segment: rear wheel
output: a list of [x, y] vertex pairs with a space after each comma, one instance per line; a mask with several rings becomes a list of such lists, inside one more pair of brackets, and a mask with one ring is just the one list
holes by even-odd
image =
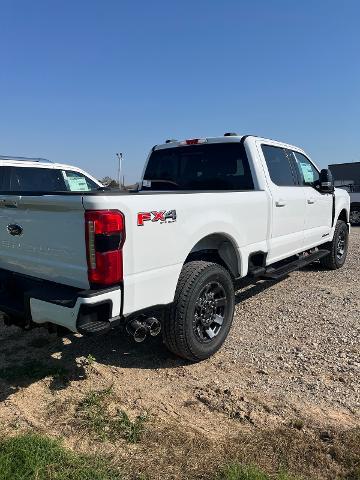
[[234, 310], [234, 286], [230, 275], [226, 269], [215, 263], [203, 261], [194, 261], [185, 264], [182, 270], [176, 291], [175, 298], [168, 317], [164, 322], [164, 341], [168, 348], [174, 353], [179, 356], [192, 361], [199, 361], [210, 357], [221, 347], [227, 336], [231, 326]]
[[320, 259], [321, 265], [328, 269], [333, 270], [341, 268], [344, 264], [346, 259], [348, 248], [348, 242], [349, 236], [347, 224], [343, 220], [338, 220], [336, 224], [333, 240], [320, 248], [329, 250], [329, 255], [326, 256]]

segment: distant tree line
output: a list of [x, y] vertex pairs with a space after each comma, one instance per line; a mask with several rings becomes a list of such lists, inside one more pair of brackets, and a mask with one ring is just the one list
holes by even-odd
[[104, 178], [100, 179], [100, 182], [105, 186], [111, 188], [119, 188], [119, 183], [114, 179], [109, 176], [105, 176]]
[[[119, 185], [118, 181], [109, 176], [106, 176], [99, 180], [103, 185], [112, 189], [119, 189]], [[132, 184], [134, 185], [123, 185], [122, 188], [124, 190], [136, 190], [137, 188], [137, 184]]]

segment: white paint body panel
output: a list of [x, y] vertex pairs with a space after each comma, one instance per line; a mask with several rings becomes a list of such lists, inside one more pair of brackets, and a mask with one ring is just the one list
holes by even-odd
[[[333, 195], [319, 193], [315, 188], [308, 186], [297, 186], [291, 187], [275, 185], [271, 180], [264, 156], [261, 149], [262, 144], [285, 148], [301, 153], [310, 158], [303, 150], [295, 146], [272, 140], [252, 137], [247, 141], [253, 162], [256, 162], [256, 157], [260, 158], [263, 176], [272, 199], [272, 204], [270, 210], [270, 226], [269, 231], [267, 265], [282, 260], [306, 250], [323, 244], [332, 239], [334, 231], [332, 227], [332, 211]], [[349, 212], [349, 197], [339, 189], [335, 189], [335, 220], [343, 209]]]
[[[85, 247], [84, 218], [84, 210], [82, 205], [81, 196], [52, 195], [42, 196], [22, 196], [14, 195], [0, 196], [0, 268], [39, 278], [85, 289], [89, 286], [87, 278], [87, 264]], [[23, 227], [24, 233], [20, 236], [10, 236], [7, 231], [7, 224], [17, 224]], [[17, 207], [11, 207], [11, 202], [15, 202]]]
[[309, 186], [300, 187], [304, 193], [306, 203], [305, 204], [304, 239], [304, 248], [310, 248], [318, 244], [320, 238], [324, 238], [330, 235], [332, 224], [332, 207], [333, 199], [331, 194], [321, 194], [313, 188]]
[[112, 303], [111, 314], [111, 318], [121, 315], [121, 293], [120, 288], [111, 292], [104, 293], [90, 298], [83, 298], [79, 297], [75, 303], [74, 307], [70, 308], [33, 298], [30, 299], [30, 306], [32, 318], [33, 321], [38, 324], [53, 323], [64, 327], [73, 332], [77, 332], [76, 323], [81, 305], [90, 305], [105, 301], [109, 301]]
[[[11, 195], [5, 197], [0, 194], [0, 268], [83, 289], [88, 288], [84, 216], [84, 210], [97, 210], [118, 209], [125, 215], [126, 239], [123, 249], [124, 269], [123, 295], [119, 290], [98, 295], [89, 299], [79, 298], [72, 309], [31, 298], [31, 312], [34, 321], [38, 323], [52, 322], [76, 331], [76, 319], [81, 303], [111, 300], [113, 304], [112, 316], [127, 315], [148, 307], [172, 303], [180, 273], [185, 260], [196, 244], [210, 235], [220, 235], [235, 248], [238, 276], [247, 276], [249, 254], [260, 251], [267, 253], [267, 265], [331, 240], [335, 228], [331, 226], [332, 210], [332, 196], [320, 194], [311, 187], [278, 187], [271, 180], [261, 150], [261, 143], [281, 146], [303, 152], [297, 147], [256, 137], [248, 137], [245, 142], [255, 186], [255, 191], [179, 192], [165, 192], [125, 194], [68, 195], [21, 196]], [[176, 210], [178, 219], [172, 223], [147, 222], [142, 226], [137, 226], [137, 212]], [[349, 195], [343, 190], [336, 189], [335, 220], [344, 208], [349, 213]], [[25, 228], [22, 237], [10, 237], [5, 229], [9, 223], [19, 223]], [[241, 137], [221, 137], [208, 142], [240, 142]], [[16, 201], [16, 208], [9, 208], [5, 203]], [[316, 201], [310, 204], [306, 200], [313, 197]], [[157, 148], [168, 148], [177, 146], [164, 145]]]
[[[263, 191], [250, 191], [252, 192], [196, 193], [177, 193], [143, 194], [124, 196], [84, 196], [84, 209], [117, 209], [122, 211], [125, 216], [126, 228], [126, 239], [123, 250], [124, 264], [124, 315], [152, 305], [169, 303], [173, 300], [178, 279], [183, 263], [195, 245], [201, 240], [209, 235], [216, 233], [222, 234], [230, 240], [238, 251], [239, 261], [239, 269], [242, 276], [247, 274], [247, 251], [252, 248], [256, 251], [260, 243], [265, 249], [268, 225], [268, 194]], [[172, 223], [147, 222], [142, 226], [137, 226], [137, 211], [177, 210], [177, 221]]]

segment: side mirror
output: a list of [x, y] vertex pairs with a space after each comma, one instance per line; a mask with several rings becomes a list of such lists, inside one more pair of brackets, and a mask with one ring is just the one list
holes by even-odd
[[319, 188], [320, 192], [325, 193], [333, 193], [334, 191], [334, 183], [331, 171], [328, 169], [322, 169], [320, 173], [319, 182]]

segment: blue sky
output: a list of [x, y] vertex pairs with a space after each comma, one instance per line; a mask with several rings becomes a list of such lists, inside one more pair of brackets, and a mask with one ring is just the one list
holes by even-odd
[[124, 151], [126, 183], [138, 179], [149, 148], [167, 138], [185, 138], [222, 135], [226, 131], [255, 134], [282, 140], [302, 146], [321, 167], [336, 162], [360, 160], [360, 3], [355, 0], [301, 0], [221, 0], [159, 0], [147, 1], [107, 0], [0, 0], [1, 39], [0, 44], [0, 154], [39, 156], [75, 164], [98, 176], [116, 175], [115, 151]]

